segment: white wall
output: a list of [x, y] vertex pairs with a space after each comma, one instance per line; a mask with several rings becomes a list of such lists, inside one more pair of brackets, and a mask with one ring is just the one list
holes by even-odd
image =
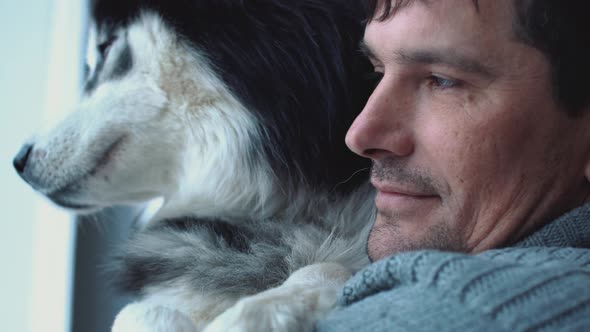
[[0, 0], [0, 206], [2, 213], [0, 220], [0, 260], [2, 264], [0, 275], [0, 309], [3, 331], [67, 331], [70, 323], [69, 312], [71, 280], [71, 249], [73, 238], [73, 222], [67, 214], [55, 208], [30, 189], [16, 174], [12, 167], [12, 158], [22, 143], [48, 119], [53, 117], [74, 100], [79, 77], [76, 65], [80, 55], [80, 38], [75, 36], [80, 29], [82, 0]]

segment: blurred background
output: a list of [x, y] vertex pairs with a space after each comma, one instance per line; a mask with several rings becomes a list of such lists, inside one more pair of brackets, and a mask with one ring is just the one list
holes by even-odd
[[129, 226], [137, 211], [127, 208], [116, 208], [82, 220], [56, 207], [37, 194], [20, 179], [12, 167], [12, 159], [26, 139], [43, 127], [57, 120], [72, 110], [80, 93], [87, 23], [87, 3], [82, 0], [0, 0], [0, 153], [0, 207], [4, 215], [0, 220], [0, 258], [3, 263], [0, 278], [1, 291], [0, 310], [3, 331], [67, 331], [102, 332], [109, 331], [114, 315], [129, 299], [110, 288], [105, 272], [109, 257], [128, 235]]

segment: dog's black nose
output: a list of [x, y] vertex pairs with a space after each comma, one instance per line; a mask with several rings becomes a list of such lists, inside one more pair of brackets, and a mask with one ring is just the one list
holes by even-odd
[[29, 159], [33, 146], [32, 144], [25, 144], [19, 151], [13, 161], [13, 164], [18, 173], [20, 174], [24, 173], [28, 159]]

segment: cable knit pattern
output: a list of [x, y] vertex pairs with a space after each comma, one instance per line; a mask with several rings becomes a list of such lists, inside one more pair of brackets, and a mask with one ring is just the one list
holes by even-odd
[[316, 326], [318, 331], [536, 331], [590, 331], [590, 252], [589, 248], [590, 230], [590, 204], [566, 214], [510, 248], [492, 250], [476, 255], [431, 251], [417, 251], [398, 254], [377, 262], [355, 275], [344, 288], [339, 308]]
[[590, 248], [590, 203], [585, 206], [575, 209], [542, 228], [538, 231], [515, 245], [517, 247], [531, 247], [535, 246], [556, 247], [573, 247]]

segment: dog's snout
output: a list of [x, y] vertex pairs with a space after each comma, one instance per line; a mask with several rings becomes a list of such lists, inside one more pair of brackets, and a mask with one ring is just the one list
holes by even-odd
[[13, 164], [15, 168], [19, 174], [23, 174], [30, 156], [33, 149], [33, 145], [31, 144], [25, 144], [19, 151], [15, 157], [13, 161]]

